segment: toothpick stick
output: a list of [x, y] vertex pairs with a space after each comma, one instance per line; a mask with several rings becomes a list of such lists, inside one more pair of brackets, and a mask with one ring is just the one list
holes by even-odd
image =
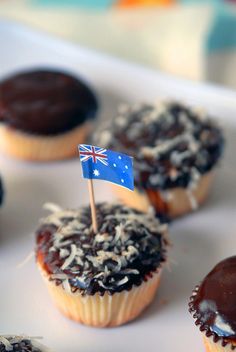
[[89, 179], [88, 182], [89, 193], [90, 201], [91, 214], [92, 220], [92, 224], [94, 233], [97, 233], [98, 231], [97, 223], [96, 210], [94, 194], [93, 182], [92, 179]]

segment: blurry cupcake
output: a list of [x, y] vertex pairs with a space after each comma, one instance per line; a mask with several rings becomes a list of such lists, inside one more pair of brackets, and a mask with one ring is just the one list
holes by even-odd
[[37, 69], [32, 71], [22, 72], [14, 75], [4, 80], [0, 84], [0, 150], [21, 159], [39, 161], [47, 161], [68, 158], [76, 155], [76, 150], [77, 144], [84, 142], [91, 128], [91, 122], [95, 115], [98, 107], [96, 98], [91, 90], [84, 82], [69, 74], [57, 70]]
[[91, 326], [104, 327], [121, 325], [137, 317], [152, 301], [160, 281], [163, 264], [166, 258], [166, 225], [161, 225], [158, 219], [148, 214], [144, 214], [121, 205], [113, 205], [101, 202], [97, 207], [98, 234], [94, 234], [92, 229], [90, 207], [82, 207], [76, 210], [64, 210], [54, 205], [48, 205], [53, 213], [42, 220], [37, 233], [36, 259], [39, 268], [44, 278], [54, 301], [63, 314], [74, 320]]
[[203, 334], [204, 341], [207, 352], [229, 352], [236, 349], [236, 266], [236, 255], [220, 262], [206, 277], [200, 285], [196, 287], [190, 299], [189, 307], [197, 325]]
[[[206, 199], [213, 176], [213, 171], [221, 156], [224, 144], [222, 132], [215, 122], [207, 117], [204, 113], [174, 102], [159, 102], [156, 106], [146, 104], [121, 107], [117, 116], [108, 128], [104, 128], [95, 135], [94, 141], [99, 146], [121, 151], [134, 157], [134, 165], [136, 190], [132, 194], [124, 189], [118, 189], [117, 196], [130, 206], [145, 212], [152, 205], [158, 213], [166, 215], [172, 218], [182, 215], [198, 208]], [[117, 192], [117, 187], [113, 187]]]
[[13, 335], [0, 335], [0, 351], [2, 352], [6, 352], [10, 351], [15, 352], [51, 352], [51, 350], [50, 350], [38, 342], [37, 339], [25, 336]]

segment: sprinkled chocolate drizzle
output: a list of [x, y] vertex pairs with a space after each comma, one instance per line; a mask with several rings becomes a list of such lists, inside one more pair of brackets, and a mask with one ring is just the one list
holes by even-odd
[[0, 336], [0, 352], [11, 352], [9, 351], [16, 352], [49, 352], [49, 350], [40, 345], [39, 344], [38, 342], [26, 336], [8, 335], [3, 335], [5, 336]]
[[31, 71], [18, 73], [4, 80], [0, 84], [0, 122], [4, 123], [11, 127], [22, 131], [40, 135], [54, 135], [68, 131], [80, 125], [86, 120], [94, 117], [97, 111], [98, 105], [97, 100], [91, 89], [81, 80], [67, 73], [56, 70], [46, 69], [35, 69]]
[[206, 277], [200, 285], [196, 287], [190, 299], [189, 308], [190, 313], [193, 315], [196, 324], [201, 331], [205, 333], [207, 337], [212, 337], [215, 342], [220, 342], [223, 347], [230, 344], [232, 350], [236, 349], [236, 268], [236, 256], [233, 256], [224, 260], [214, 267], [214, 268]]
[[193, 189], [200, 178], [200, 176], [212, 170], [222, 154], [224, 142], [221, 129], [201, 111], [195, 110], [176, 102], [163, 101], [154, 106], [147, 104], [139, 104], [132, 106], [121, 105], [119, 113], [109, 126], [102, 131], [98, 131], [95, 135], [94, 142], [98, 145], [133, 155], [134, 159], [135, 181], [136, 187], [140, 190], [146, 189], [165, 190], [172, 188], [181, 187]]
[[50, 204], [46, 207], [51, 210], [52, 214], [42, 220], [37, 236], [36, 258], [42, 263], [44, 268], [49, 275], [50, 280], [54, 281], [57, 285], [62, 285], [64, 289], [70, 292], [79, 291], [83, 294], [93, 295], [97, 292], [102, 296], [106, 291], [110, 294], [131, 289], [133, 285], [138, 286], [160, 268], [165, 258], [167, 242], [165, 236], [167, 229], [166, 224], [160, 224], [159, 220], [152, 215], [138, 212], [127, 207], [116, 204], [101, 203], [96, 205], [97, 211], [98, 233], [94, 234], [92, 229], [90, 207], [82, 207], [76, 210], [63, 210], [57, 206]]

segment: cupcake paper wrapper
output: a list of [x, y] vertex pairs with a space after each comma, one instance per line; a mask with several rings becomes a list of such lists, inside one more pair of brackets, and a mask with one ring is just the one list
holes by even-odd
[[76, 156], [77, 152], [77, 145], [84, 142], [90, 130], [90, 123], [86, 123], [79, 126], [70, 131], [54, 136], [42, 136], [30, 134], [16, 130], [4, 125], [0, 125], [0, 150], [14, 157], [26, 160], [37, 161], [47, 161], [64, 159]]
[[[161, 208], [165, 207], [167, 214], [163, 213], [173, 218], [178, 217], [197, 209], [206, 199], [209, 193], [209, 192], [213, 177], [213, 172], [209, 172], [201, 177], [201, 178], [197, 185], [193, 190], [181, 188], [177, 188], [166, 190], [163, 192], [157, 191], [155, 192], [160, 200], [162, 204], [159, 204], [155, 207], [157, 211], [162, 212]], [[147, 193], [145, 191], [141, 193], [141, 192], [136, 189], [132, 194], [128, 191], [119, 187], [112, 185], [113, 189], [117, 196], [122, 202], [131, 207], [144, 212], [147, 212], [151, 205], [153, 206], [149, 200]]]
[[158, 272], [154, 273], [152, 277], [145, 281], [139, 286], [135, 286], [129, 291], [124, 291], [110, 295], [106, 293], [102, 296], [97, 293], [93, 295], [82, 296], [79, 291], [76, 293], [69, 293], [63, 289], [61, 285], [58, 286], [53, 282], [49, 280], [48, 276], [39, 264], [40, 270], [47, 284], [48, 289], [56, 305], [64, 315], [71, 319], [84, 324], [97, 327], [107, 327], [118, 326], [136, 318], [151, 302], [153, 299], [160, 282], [161, 273], [162, 269], [158, 269]]
[[209, 338], [204, 335], [203, 337], [204, 343], [206, 350], [206, 352], [230, 352], [235, 351], [235, 347], [232, 345], [230, 343], [225, 346], [222, 346], [222, 342], [220, 339], [218, 342], [214, 342], [213, 337], [209, 337]]

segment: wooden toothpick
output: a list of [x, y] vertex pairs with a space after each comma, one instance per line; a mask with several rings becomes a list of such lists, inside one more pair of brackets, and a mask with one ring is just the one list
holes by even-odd
[[92, 221], [92, 225], [94, 233], [97, 233], [98, 231], [97, 221], [96, 210], [94, 194], [93, 180], [91, 179], [89, 179], [88, 182], [89, 193], [90, 203], [91, 213]]

